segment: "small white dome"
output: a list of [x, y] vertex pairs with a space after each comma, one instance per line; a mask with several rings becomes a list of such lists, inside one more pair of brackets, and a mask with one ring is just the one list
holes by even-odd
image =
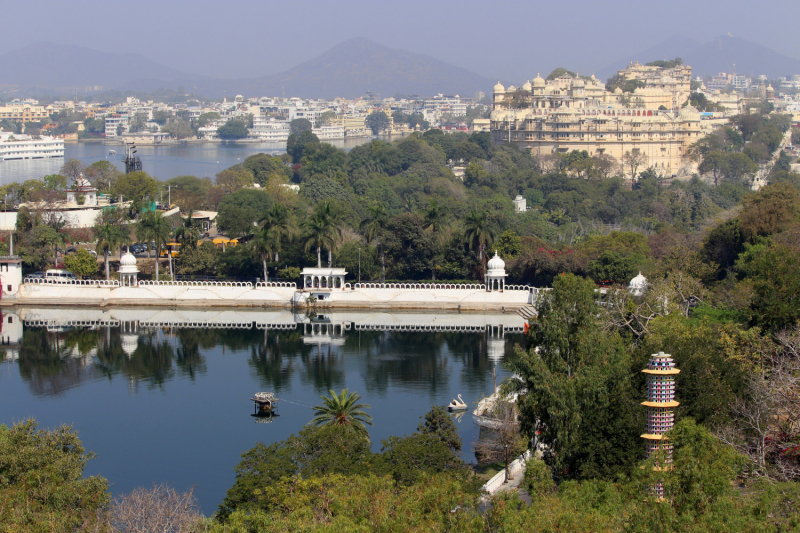
[[505, 262], [501, 259], [496, 250], [494, 257], [489, 260], [487, 266], [488, 270], [491, 271], [504, 270], [505, 266]]
[[505, 87], [498, 81], [496, 85], [494, 86], [493, 90], [495, 93], [504, 92], [505, 92]]
[[522, 86], [522, 89], [526, 91], [530, 91], [532, 88], [532, 86], [529, 80]]
[[536, 87], [544, 87], [546, 83], [544, 79], [542, 79], [538, 72], [536, 78], [534, 78], [533, 82], [533, 86]]
[[137, 266], [137, 261], [134, 255], [129, 252], [123, 254], [120, 260], [120, 267], [118, 272], [121, 274], [136, 274], [139, 272]]
[[643, 293], [646, 289], [648, 285], [647, 278], [640, 273], [632, 279], [629, 284], [629, 291], [633, 294], [637, 296]]
[[121, 258], [120, 262], [120, 266], [136, 266], [137, 260], [134, 255], [127, 251]]

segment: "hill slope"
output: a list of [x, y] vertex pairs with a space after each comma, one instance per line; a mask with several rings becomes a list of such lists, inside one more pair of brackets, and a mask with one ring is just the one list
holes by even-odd
[[153, 78], [164, 81], [201, 77], [181, 72], [158, 63], [138, 54], [110, 53], [76, 46], [60, 45], [42, 42], [19, 49], [0, 56], [0, 85], [15, 86], [21, 89], [48, 89], [69, 90], [74, 86], [101, 85], [105, 90], [119, 87], [140, 78]]
[[431, 95], [439, 93], [471, 95], [478, 90], [489, 92], [494, 82], [490, 79], [425, 55], [389, 48], [361, 38], [356, 38], [344, 42], [313, 59], [284, 72], [264, 77], [199, 83], [196, 90], [202, 94], [220, 96], [224, 89], [229, 96], [234, 92], [246, 95], [276, 95], [297, 96], [303, 98], [331, 98], [340, 97], [351, 98], [364, 95], [368, 90], [386, 97], [397, 93]]
[[691, 66], [693, 76], [714, 75], [720, 72], [731, 72], [735, 61], [737, 72], [750, 76], [766, 75], [771, 79], [800, 73], [800, 59], [793, 58], [754, 42], [736, 36], [722, 36], [702, 44], [682, 36], [676, 36], [644, 51], [634, 54], [629, 58], [620, 60], [599, 70], [599, 75], [604, 81], [619, 69], [625, 68], [631, 60], [643, 63], [659, 59], [679, 57], [683, 58], [685, 63]]

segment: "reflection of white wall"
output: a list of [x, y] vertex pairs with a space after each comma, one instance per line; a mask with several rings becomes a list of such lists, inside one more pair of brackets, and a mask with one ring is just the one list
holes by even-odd
[[17, 344], [21, 342], [23, 329], [22, 326], [22, 321], [18, 315], [11, 313], [2, 313], [2, 328], [0, 332], [0, 341], [4, 344]]
[[292, 329], [298, 324], [320, 326], [320, 333], [340, 335], [346, 331], [361, 330], [414, 330], [429, 329], [439, 331], [470, 331], [483, 332], [492, 326], [496, 332], [499, 325], [505, 333], [522, 332], [525, 320], [517, 313], [483, 313], [397, 312], [374, 310], [338, 310], [329, 312], [321, 311], [317, 318], [312, 319], [304, 314], [295, 314], [289, 309], [278, 308], [266, 309], [208, 309], [190, 308], [168, 309], [142, 307], [138, 308], [38, 308], [26, 307], [18, 309], [20, 318], [27, 323], [61, 325], [115, 325], [125, 324], [126, 330], [132, 331], [130, 324], [184, 327], [250, 327], [254, 324], [267, 329]]

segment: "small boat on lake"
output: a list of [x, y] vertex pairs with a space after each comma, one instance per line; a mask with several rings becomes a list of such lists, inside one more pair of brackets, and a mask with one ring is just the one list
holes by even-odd
[[460, 394], [458, 394], [457, 399], [453, 399], [447, 407], [448, 411], [463, 411], [468, 409], [467, 404], [463, 400]]
[[256, 411], [263, 413], [272, 413], [277, 407], [278, 398], [276, 398], [272, 392], [256, 392], [251, 400], [255, 402]]

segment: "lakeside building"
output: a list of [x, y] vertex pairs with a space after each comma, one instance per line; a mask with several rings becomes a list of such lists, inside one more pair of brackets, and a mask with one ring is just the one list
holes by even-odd
[[0, 161], [36, 159], [60, 158], [64, 158], [64, 140], [53, 137], [45, 136], [34, 137], [29, 135], [19, 134], [13, 134], [9, 132], [0, 131]]
[[118, 130], [123, 135], [129, 132], [129, 117], [127, 114], [119, 113], [111, 113], [105, 116], [105, 135], [106, 139], [112, 139], [118, 137]]
[[5, 120], [18, 123], [35, 122], [40, 122], [50, 117], [51, 112], [44, 106], [37, 105], [30, 103], [18, 103], [12, 102], [0, 107], [0, 121]]
[[271, 116], [257, 115], [253, 119], [253, 127], [250, 131], [252, 135], [267, 142], [286, 142], [290, 133], [290, 125], [289, 121], [281, 120], [277, 120]]
[[[611, 94], [595, 79], [586, 80], [569, 76], [558, 78], [548, 83], [538, 75], [532, 83], [528, 82], [518, 90], [512, 86], [507, 89], [498, 82], [493, 91], [493, 110], [491, 114], [491, 134], [494, 143], [510, 142], [529, 150], [535, 156], [565, 153], [575, 150], [588, 152], [590, 156], [611, 156], [617, 164], [621, 164], [626, 154], [643, 154], [646, 159], [641, 168], [654, 168], [663, 174], [674, 175], [689, 172], [685, 169], [690, 163], [687, 156], [688, 147], [701, 137], [700, 113], [691, 106], [667, 111], [642, 107], [627, 107], [619, 102], [622, 92], [618, 89]], [[637, 89], [642, 99], [652, 107], [668, 94], [658, 88], [648, 89]]]

